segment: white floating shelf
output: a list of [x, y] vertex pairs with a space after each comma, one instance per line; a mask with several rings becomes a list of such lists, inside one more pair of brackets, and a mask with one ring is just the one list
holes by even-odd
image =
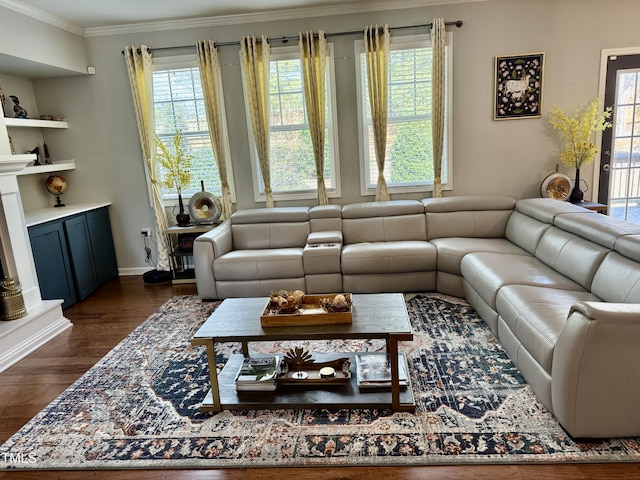
[[17, 175], [26, 175], [42, 173], [50, 173], [71, 170], [76, 169], [75, 160], [65, 160], [63, 161], [58, 161], [54, 163], [49, 165], [27, 166], [22, 170], [17, 173]]
[[59, 128], [64, 129], [68, 128], [68, 122], [64, 121], [43, 120], [35, 119], [29, 119], [17, 118], [5, 117], [5, 122], [6, 126], [11, 127], [18, 127], [41, 128]]
[[35, 154], [18, 154], [16, 155], [0, 155], [0, 172], [4, 173], [11, 172], [15, 174], [19, 174], [26, 166], [30, 162], [35, 160]]

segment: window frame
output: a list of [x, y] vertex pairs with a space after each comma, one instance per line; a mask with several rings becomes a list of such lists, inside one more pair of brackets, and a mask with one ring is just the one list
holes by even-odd
[[[199, 71], [198, 59], [196, 54], [181, 55], [160, 57], [153, 57], [152, 72], [185, 68], [194, 68]], [[226, 116], [226, 108], [224, 102], [224, 96], [221, 96], [222, 124], [223, 136], [225, 140], [225, 154], [226, 160], [228, 181], [232, 203], [236, 203], [236, 198], [233, 173]], [[165, 194], [161, 191], [162, 200], [165, 207], [173, 207], [178, 198], [178, 193]], [[152, 121], [154, 133], [155, 133], [155, 97], [153, 91], [153, 79], [152, 82]], [[188, 203], [192, 195], [192, 194], [181, 193], [184, 202]], [[217, 167], [213, 145], [211, 145], [212, 157]], [[209, 135], [208, 128], [207, 123], [207, 135]], [[222, 195], [214, 192], [218, 196]]]
[[[364, 117], [365, 109], [363, 95], [362, 55], [365, 51], [364, 40], [356, 40], [354, 44], [357, 94], [360, 180], [361, 195], [365, 196], [374, 195], [376, 191], [376, 183], [368, 184], [370, 159], [367, 154], [365, 143], [365, 130]], [[453, 36], [452, 32], [446, 32], [446, 74], [445, 113], [446, 133], [444, 151], [446, 155], [446, 164], [443, 158], [443, 176], [442, 190], [453, 190], [453, 107], [452, 103], [453, 97]], [[393, 36], [390, 39], [390, 51], [399, 50], [432, 47], [431, 36], [427, 34], [419, 34], [415, 35]], [[400, 194], [432, 192], [434, 187], [434, 181], [420, 182], [414, 182], [402, 184], [391, 184], [387, 178], [389, 194]]]
[[[324, 142], [329, 142], [328, 148], [333, 161], [334, 188], [327, 187], [327, 198], [338, 198], [342, 196], [341, 192], [337, 113], [334, 52], [333, 43], [327, 42], [327, 51], [326, 75], [328, 76], [329, 87], [326, 93], [328, 102], [331, 109], [330, 116], [331, 124]], [[266, 198], [257, 153], [255, 146], [250, 118], [250, 114], [245, 101], [245, 108], [250, 148], [252, 180], [255, 203], [266, 202]], [[317, 199], [317, 188], [306, 190], [284, 192], [272, 190], [273, 201], [304, 200]], [[300, 58], [298, 46], [288, 46], [284, 47], [271, 47], [269, 77], [271, 70], [271, 62], [279, 60], [291, 60]], [[299, 130], [285, 127], [277, 127], [275, 131]], [[273, 131], [273, 126], [269, 125], [270, 135]]]

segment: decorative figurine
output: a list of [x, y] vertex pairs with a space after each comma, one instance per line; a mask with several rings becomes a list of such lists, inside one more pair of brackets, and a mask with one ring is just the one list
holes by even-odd
[[7, 117], [6, 112], [6, 98], [3, 90], [1, 86], [0, 87], [0, 104], [1, 102], [3, 116]]
[[33, 150], [26, 152], [28, 153], [37, 155], [33, 165], [35, 166], [39, 166], [42, 165], [40, 161], [39, 162], [40, 149], [37, 145]]
[[27, 112], [19, 103], [19, 98], [13, 95], [8, 96], [11, 98], [14, 103], [14, 107], [13, 107], [15, 115], [15, 118], [28, 118], [28, 116]]
[[48, 147], [46, 143], [45, 142], [43, 146], [44, 150], [45, 164], [47, 165], [51, 165], [52, 163], [49, 152]]

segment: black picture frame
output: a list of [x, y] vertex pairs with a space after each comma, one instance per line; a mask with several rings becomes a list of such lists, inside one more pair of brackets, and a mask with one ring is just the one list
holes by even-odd
[[544, 52], [502, 56], [495, 56], [494, 120], [537, 118], [541, 116], [543, 93]]

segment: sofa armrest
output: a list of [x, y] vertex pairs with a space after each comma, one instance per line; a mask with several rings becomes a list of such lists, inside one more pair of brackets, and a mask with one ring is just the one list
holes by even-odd
[[570, 310], [569, 315], [575, 312], [582, 314], [588, 320], [593, 321], [617, 323], [640, 323], [640, 304], [628, 303], [591, 302], [585, 301], [579, 302], [573, 305]]
[[198, 294], [202, 300], [212, 300], [218, 298], [213, 270], [213, 261], [217, 258], [231, 251], [232, 247], [232, 236], [230, 220], [226, 220], [214, 229], [199, 236], [195, 239], [193, 247], [194, 265]]
[[312, 232], [308, 235], [307, 240], [307, 245], [337, 244], [341, 245], [343, 241], [342, 232], [340, 231], [321, 231], [317, 232]]
[[636, 373], [640, 358], [640, 304], [628, 304], [597, 302], [579, 302], [573, 305], [555, 346], [552, 370], [552, 401], [554, 413], [565, 429], [574, 437], [620, 437], [640, 435], [640, 412], [637, 407], [640, 403], [640, 376]]

